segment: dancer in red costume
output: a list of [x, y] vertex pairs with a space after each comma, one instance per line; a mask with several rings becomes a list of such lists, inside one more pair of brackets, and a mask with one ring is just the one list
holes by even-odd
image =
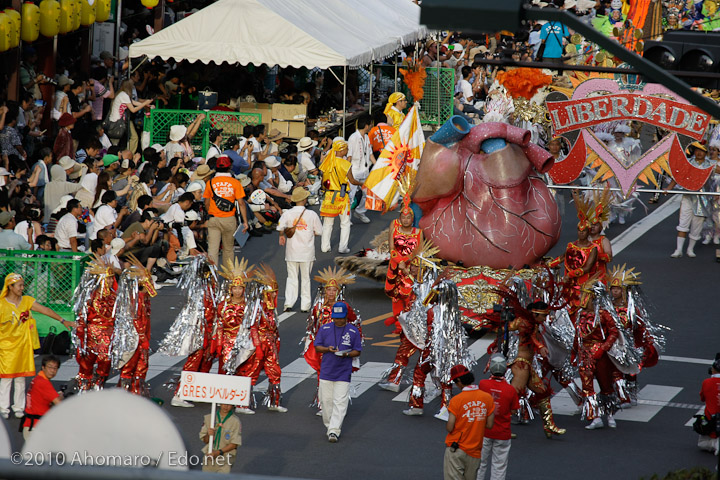
[[77, 378], [78, 390], [82, 392], [93, 388], [102, 389], [109, 375], [111, 368], [109, 350], [114, 327], [113, 311], [117, 293], [117, 283], [110, 267], [97, 257], [87, 265], [85, 274], [94, 284], [90, 298], [82, 304], [77, 312], [78, 324], [75, 334], [77, 341], [76, 359], [79, 367]]
[[[322, 292], [322, 298], [317, 298], [309, 316], [305, 339], [303, 355], [309, 366], [319, 373], [322, 354], [318, 354], [313, 346], [315, 337], [320, 327], [325, 324], [333, 321], [331, 317], [333, 304], [338, 301], [344, 301], [341, 294], [342, 286], [353, 284], [356, 280], [343, 268], [336, 269], [328, 267], [317, 274], [313, 279], [321, 284]], [[356, 313], [348, 304], [347, 320], [361, 331], [360, 321]]]
[[413, 285], [416, 279], [416, 273], [412, 273], [410, 264], [415, 250], [422, 246], [423, 242], [422, 230], [412, 227], [414, 215], [410, 205], [414, 179], [413, 174], [407, 174], [400, 183], [400, 190], [403, 197], [403, 204], [399, 219], [394, 220], [389, 231], [389, 238], [390, 258], [385, 287], [385, 291], [392, 301], [392, 317], [385, 321], [386, 326], [396, 325], [395, 332], [400, 334], [400, 343], [394, 363], [385, 379], [379, 383], [380, 388], [398, 393], [403, 373], [408, 364], [409, 359], [418, 349], [406, 337], [397, 323], [399, 315], [403, 312], [409, 310], [415, 298], [413, 291]]
[[[133, 255], [127, 255], [133, 265], [122, 276], [120, 281], [137, 285], [137, 299], [138, 303], [132, 320], [138, 339], [137, 346], [134, 352], [127, 362], [121, 367], [119, 386], [135, 394], [148, 396], [148, 391], [145, 380], [148, 369], [149, 347], [151, 332], [151, 298], [157, 295], [150, 273]], [[119, 290], [123, 289], [123, 285], [119, 285]], [[117, 326], [115, 333], [117, 336]]]
[[[580, 308], [577, 313], [576, 328], [577, 335], [576, 340], [577, 363], [582, 385], [583, 404], [582, 409], [582, 418], [592, 420], [586, 429], [597, 429], [603, 427], [602, 415], [607, 415], [608, 426], [616, 429], [616, 423], [613, 417], [618, 408], [618, 401], [614, 391], [613, 378], [615, 367], [610, 359], [608, 352], [620, 335], [612, 316], [598, 297], [602, 295], [607, 295], [602, 284], [595, 277], [584, 284], [581, 288]], [[600, 392], [596, 394], [593, 383], [594, 379], [598, 381]], [[599, 301], [597, 313], [595, 307]]]
[[641, 284], [640, 277], [640, 272], [636, 272], [633, 268], [627, 269], [625, 264], [612, 269], [609, 276], [609, 285], [614, 309], [617, 314], [626, 339], [632, 344], [628, 348], [634, 348], [638, 362], [636, 373], [625, 373], [615, 370], [614, 374], [616, 388], [625, 406], [637, 406], [637, 374], [643, 368], [649, 368], [657, 364], [659, 357], [659, 351], [664, 343], [664, 336], [660, 334], [657, 327], [650, 322], [644, 303], [640, 297], [637, 288]]
[[575, 318], [575, 314], [579, 308], [581, 294], [579, 288], [590, 279], [591, 273], [595, 268], [595, 264], [598, 258], [598, 246], [589, 240], [590, 223], [586, 211], [576, 202], [579, 221], [577, 227], [578, 240], [567, 244], [566, 252], [560, 257], [548, 263], [550, 267], [555, 267], [564, 262], [565, 270], [565, 281], [569, 289], [568, 308], [571, 318]]
[[[585, 207], [591, 224], [590, 229], [589, 240], [597, 246], [597, 260], [593, 268], [590, 273], [591, 278], [598, 272], [600, 273], [600, 279], [603, 283], [607, 281], [608, 265], [612, 260], [613, 256], [611, 243], [603, 233], [603, 224], [608, 221], [610, 213], [611, 192], [606, 188], [600, 196], [595, 191], [593, 204]], [[575, 201], [578, 202], [579, 196], [575, 194]]]
[[251, 377], [252, 385], [256, 385], [260, 372], [264, 370], [268, 378], [269, 384], [267, 394], [267, 400], [268, 410], [283, 413], [288, 409], [280, 405], [281, 393], [280, 385], [281, 371], [278, 360], [278, 354], [280, 346], [280, 340], [276, 315], [278, 284], [273, 270], [267, 264], [262, 264], [255, 272], [255, 279], [261, 286], [261, 292], [260, 307], [256, 315], [251, 319], [250, 334], [256, 351], [239, 368], [238, 375]]
[[219, 374], [228, 374], [225, 368], [225, 361], [230, 355], [232, 349], [235, 345], [239, 330], [242, 325], [246, 308], [245, 288], [253, 274], [254, 267], [248, 267], [248, 261], [244, 258], [239, 261], [235, 257], [234, 262], [226, 261], [221, 270], [221, 275], [228, 280], [226, 299], [218, 303], [216, 320], [218, 329], [219, 349]]
[[[193, 295], [203, 295], [202, 299], [204, 323], [202, 345], [188, 356], [181, 370], [185, 371], [209, 373], [215, 358], [219, 356], [220, 350], [219, 326], [216, 322], [217, 311], [215, 298], [216, 280], [216, 273], [215, 268], [206, 257], [202, 256], [194, 260], [201, 263], [196, 265], [198, 277], [188, 292], [189, 302], [194, 302]], [[171, 405], [177, 407], [195, 407], [192, 403], [186, 401], [177, 396], [180, 384], [178, 383], [175, 393], [171, 401]]]

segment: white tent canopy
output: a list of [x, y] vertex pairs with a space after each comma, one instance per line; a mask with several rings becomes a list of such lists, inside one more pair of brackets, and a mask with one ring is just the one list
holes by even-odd
[[420, 8], [408, 0], [220, 0], [143, 40], [130, 46], [130, 58], [144, 56], [180, 60], [236, 64], [261, 64], [325, 69], [334, 66], [357, 67], [387, 58], [403, 46], [425, 37], [426, 29], [419, 25]]

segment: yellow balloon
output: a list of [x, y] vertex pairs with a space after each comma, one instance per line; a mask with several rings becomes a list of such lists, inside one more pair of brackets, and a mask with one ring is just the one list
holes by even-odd
[[142, 5], [149, 9], [151, 9], [157, 6], [159, 2], [159, 0], [141, 0]]
[[81, 0], [72, 0], [73, 8], [73, 31], [79, 29], [81, 25]]
[[96, 22], [105, 22], [110, 18], [111, 0], [95, 0], [96, 16]]
[[40, 15], [40, 33], [46, 37], [53, 37], [58, 35], [60, 26], [60, 16], [61, 10], [60, 3], [56, 0], [42, 0], [39, 5]]
[[21, 27], [21, 16], [19, 12], [11, 8], [7, 8], [9, 9], [4, 10], [4, 13], [9, 16], [12, 22], [11, 43], [11, 48], [18, 47], [20, 43]]
[[0, 52], [4, 52], [11, 48], [11, 37], [13, 33], [13, 27], [14, 27], [12, 19], [8, 15], [3, 12], [0, 12]]
[[87, 0], [80, 0], [81, 12], [80, 17], [80, 21], [81, 25], [86, 26], [92, 25], [95, 21], [96, 17], [96, 11], [94, 1], [92, 4]]
[[60, 23], [59, 34], [66, 34], [73, 31], [74, 21], [74, 0], [60, 0]]
[[38, 6], [33, 3], [25, 2], [22, 6], [21, 31], [21, 38], [23, 42], [33, 42], [38, 39], [40, 31], [40, 10]]

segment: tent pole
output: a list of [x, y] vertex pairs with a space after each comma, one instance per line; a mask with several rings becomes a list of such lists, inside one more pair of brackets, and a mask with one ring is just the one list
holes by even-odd
[[113, 74], [117, 83], [118, 89], [121, 82], [120, 74], [121, 72], [117, 71], [117, 63], [119, 58], [120, 46], [120, 33], [122, 18], [122, 0], [117, 0], [116, 20], [115, 29], [115, 46], [114, 51], [115, 59], [113, 69]]
[[371, 62], [369, 72], [370, 73], [369, 78], [369, 98], [368, 102], [369, 106], [369, 115], [372, 115], [372, 102], [373, 80], [373, 76], [374, 74], [373, 69], [373, 65]]
[[343, 123], [342, 136], [346, 138], [346, 120], [347, 112], [346, 107], [347, 85], [347, 67], [348, 66], [344, 65], [344, 70], [343, 93]]
[[398, 84], [397, 86], [398, 74], [397, 56], [397, 52], [394, 57], [394, 85], [393, 92], [399, 91], [398, 90]]

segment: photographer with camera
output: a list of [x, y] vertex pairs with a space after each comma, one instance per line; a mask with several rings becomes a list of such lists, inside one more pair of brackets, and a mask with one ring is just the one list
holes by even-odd
[[[720, 413], [720, 353], [717, 353], [712, 365], [709, 369], [710, 377], [703, 381], [700, 393], [700, 398], [705, 404], [704, 415], [708, 425], [708, 430], [715, 430], [708, 433], [699, 435], [698, 446], [700, 449], [712, 452], [717, 456], [719, 453], [718, 428], [717, 424]], [[714, 417], [714, 421], [709, 420]]]
[[[126, 244], [124, 250], [125, 253], [133, 253], [147, 269], [151, 271], [157, 260], [166, 255], [168, 248], [167, 242], [160, 240], [159, 237], [160, 233], [166, 230], [165, 225], [157, 215], [158, 213], [157, 209], [151, 208], [146, 208], [142, 213], [140, 220], [130, 225], [123, 233], [122, 238]], [[163, 276], [162, 271], [157, 280], [159, 282], [166, 280], [170, 275]]]
[[495, 405], [491, 395], [481, 390], [474, 384], [475, 378], [471, 371], [464, 365], [454, 365], [451, 370], [451, 381], [460, 388], [461, 392], [450, 400], [448, 407], [449, 415], [446, 427], [448, 433], [445, 440], [446, 446], [443, 471], [445, 480], [475, 480], [480, 463], [485, 429], [493, 427]]

